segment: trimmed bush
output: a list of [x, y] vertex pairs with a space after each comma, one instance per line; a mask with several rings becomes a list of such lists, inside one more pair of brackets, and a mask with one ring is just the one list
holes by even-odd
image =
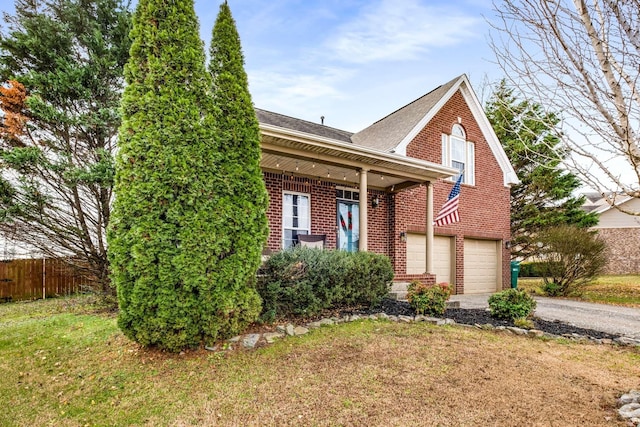
[[414, 308], [417, 314], [424, 314], [436, 316], [442, 316], [446, 309], [446, 302], [449, 298], [451, 294], [451, 286], [447, 283], [440, 283], [436, 285], [430, 285], [424, 284], [418, 281], [412, 281], [408, 288], [407, 298], [412, 308]]
[[324, 310], [352, 306], [377, 306], [388, 293], [394, 275], [390, 261], [386, 256], [365, 252], [328, 251], [310, 248], [296, 247], [275, 254], [263, 265], [258, 280], [257, 289], [263, 300], [262, 320], [268, 321], [287, 316], [310, 316], [318, 314]]
[[509, 289], [504, 291], [493, 294], [488, 300], [491, 316], [502, 319], [506, 319], [513, 320], [519, 318], [525, 318], [531, 315], [536, 307], [536, 302], [529, 294], [522, 290], [514, 289]]

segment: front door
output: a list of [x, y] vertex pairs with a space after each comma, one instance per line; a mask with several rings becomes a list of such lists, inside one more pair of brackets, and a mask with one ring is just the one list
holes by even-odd
[[358, 251], [359, 243], [359, 203], [357, 202], [338, 201], [338, 214], [337, 223], [339, 231], [338, 236], [338, 249], [353, 252]]

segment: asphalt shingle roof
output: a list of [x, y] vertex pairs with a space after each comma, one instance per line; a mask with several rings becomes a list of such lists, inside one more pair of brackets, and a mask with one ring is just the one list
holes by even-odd
[[461, 78], [457, 77], [446, 84], [440, 86], [423, 96], [390, 114], [361, 131], [354, 134], [351, 139], [356, 144], [384, 151], [390, 151], [396, 148], [411, 131]]
[[352, 132], [337, 129], [317, 123], [311, 122], [256, 108], [255, 110], [258, 118], [259, 123], [272, 125], [288, 129], [345, 142], [352, 142], [351, 139]]

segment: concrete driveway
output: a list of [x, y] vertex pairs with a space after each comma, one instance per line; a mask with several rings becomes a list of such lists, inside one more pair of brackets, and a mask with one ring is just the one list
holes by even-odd
[[[596, 330], [613, 334], [625, 336], [636, 339], [640, 339], [640, 309], [614, 306], [610, 305], [589, 303], [569, 300], [555, 299], [543, 297], [535, 297], [537, 304], [535, 316], [542, 319], [551, 321], [558, 320], [578, 327]], [[452, 295], [451, 300], [460, 302], [460, 308], [488, 308], [488, 299], [491, 294], [475, 294], [471, 295]]]

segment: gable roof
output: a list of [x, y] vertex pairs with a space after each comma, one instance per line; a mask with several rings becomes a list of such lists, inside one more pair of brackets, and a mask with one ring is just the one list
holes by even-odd
[[361, 131], [352, 135], [351, 140], [357, 144], [389, 152], [405, 155], [408, 145], [429, 122], [444, 106], [455, 93], [460, 91], [470, 109], [503, 173], [503, 182], [506, 187], [520, 182], [509, 160], [468, 80], [467, 76], [463, 74], [394, 112]]
[[[587, 212], [592, 212], [600, 214], [615, 208], [615, 206], [621, 206], [634, 199], [633, 197], [618, 193], [606, 193], [604, 198], [600, 193], [591, 192], [583, 194], [586, 198], [585, 202], [581, 208]], [[614, 202], [613, 206], [610, 202]]]
[[381, 119], [363, 130], [356, 133], [351, 137], [354, 143], [385, 151], [394, 152], [398, 152], [397, 148], [406, 137], [409, 132], [419, 124], [421, 120], [425, 117], [425, 113], [431, 111], [460, 78], [458, 77], [445, 84], [438, 87], [430, 92]]
[[256, 113], [259, 123], [270, 125], [318, 136], [344, 142], [352, 143], [351, 139], [352, 133], [320, 124], [307, 121], [260, 109], [255, 108]]

